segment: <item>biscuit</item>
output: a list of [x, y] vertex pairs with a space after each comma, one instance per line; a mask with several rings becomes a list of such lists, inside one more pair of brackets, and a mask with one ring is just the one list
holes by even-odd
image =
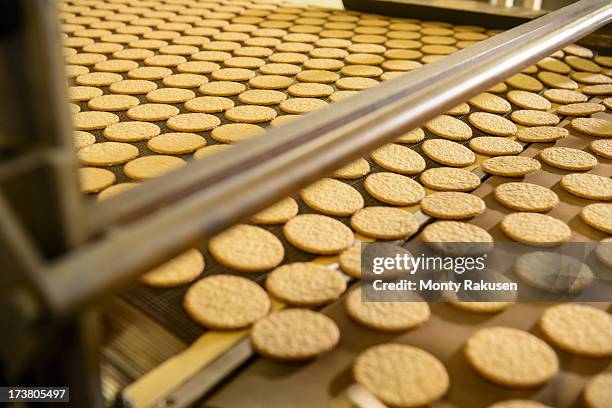
[[307, 97], [311, 98], [316, 97], [326, 97], [330, 95], [334, 92], [334, 88], [328, 85], [316, 83], [295, 83], [288, 88], [288, 93], [294, 96], [299, 97]]
[[344, 179], [357, 179], [362, 177], [366, 175], [370, 172], [370, 166], [367, 160], [361, 158], [333, 172], [333, 177]]
[[537, 126], [533, 127], [526, 127], [519, 129], [516, 135], [517, 139], [525, 142], [546, 143], [562, 139], [569, 135], [569, 131], [565, 128], [554, 126]]
[[205, 267], [205, 263], [204, 258], [198, 249], [190, 249], [151, 270], [140, 276], [139, 281], [147, 286], [165, 288], [179, 286], [189, 283], [196, 279], [203, 271]]
[[530, 286], [543, 291], [567, 295], [577, 293], [583, 290], [590, 285], [593, 279], [593, 275], [591, 269], [581, 261], [573, 257], [553, 252], [543, 252], [538, 251], [527, 253], [519, 257], [515, 263], [513, 270], [515, 275]]
[[225, 81], [238, 82], [247, 81], [252, 78], [256, 75], [253, 71], [247, 69], [241, 68], [225, 68], [216, 70], [211, 73], [211, 77], [215, 80], [220, 81]]
[[260, 224], [264, 225], [271, 224], [284, 224], [298, 214], [298, 206], [296, 201], [292, 197], [288, 197], [267, 208], [252, 216], [251, 221], [256, 224]]
[[[228, 59], [224, 61], [224, 65], [231, 68], [250, 69], [258, 68], [266, 64], [266, 63], [263, 59], [254, 57], [242, 57], [238, 56], [234, 57]], [[304, 62], [299, 60], [293, 62]], [[273, 55], [269, 58], [272, 60]], [[295, 55], [301, 55], [300, 53]], [[291, 62], [293, 61], [286, 61]]]
[[166, 125], [171, 129], [181, 132], [194, 132], [210, 130], [220, 125], [221, 123], [220, 119], [213, 115], [201, 113], [187, 113], [174, 116], [167, 120]]
[[410, 330], [422, 324], [428, 320], [430, 316], [430, 310], [428, 304], [423, 301], [416, 301], [416, 299], [398, 299], [398, 301], [380, 302], [382, 301], [368, 302], [362, 300], [362, 291], [359, 286], [350, 292], [345, 301], [345, 310], [348, 316], [356, 323], [367, 328], [379, 331], [388, 332], [396, 332]]
[[428, 405], [442, 398], [449, 389], [449, 377], [445, 367], [435, 356], [422, 349], [407, 345], [390, 343], [373, 346], [360, 353], [353, 365], [353, 375], [356, 381], [385, 405], [401, 408], [415, 407]]
[[547, 112], [535, 110], [517, 110], [511, 113], [511, 119], [517, 123], [526, 126], [554, 126], [558, 124], [560, 120], [559, 117], [554, 114]]
[[[379, 67], [368, 65], [349, 65], [341, 68], [341, 73], [346, 76], [365, 77], [377, 77], [383, 74], [383, 70]], [[339, 79], [338, 75], [329, 71], [318, 71], [321, 72], [330, 72], [330, 74], [336, 75], [336, 78], [332, 80], [331, 75], [328, 75], [326, 79], [331, 79], [325, 82], [334, 82]], [[300, 79], [300, 75], [308, 71], [304, 71], [298, 75], [298, 79]], [[309, 82], [315, 82], [314, 80]]]
[[538, 79], [548, 86], [552, 88], [561, 89], [574, 90], [578, 89], [578, 84], [574, 81], [566, 76], [551, 72], [546, 71], [542, 71], [537, 74]]
[[565, 62], [575, 70], [577, 71], [592, 72], [596, 73], [601, 71], [601, 67], [596, 63], [588, 59], [583, 58], [578, 56], [571, 55], [565, 57]]
[[435, 134], [446, 139], [462, 141], [470, 139], [472, 136], [472, 130], [466, 123], [447, 115], [441, 115], [428, 122], [424, 125], [426, 129]]
[[598, 85], [589, 85], [582, 88], [582, 92], [585, 94], [590, 95], [597, 95], [601, 96], [608, 95], [612, 94], [612, 85], [610, 84], [602, 84]]
[[87, 146], [93, 145], [96, 141], [95, 136], [90, 133], [82, 131], [73, 131], [73, 142], [76, 149], [80, 149]]
[[86, 74], [76, 77], [75, 81], [78, 85], [91, 86], [108, 86], [114, 83], [122, 80], [123, 78], [120, 74], [107, 72], [91, 72]]
[[470, 255], [484, 253], [490, 250], [492, 246], [493, 239], [489, 233], [482, 228], [475, 225], [457, 221], [437, 221], [425, 227], [420, 237], [423, 242], [427, 243], [435, 250], [441, 253], [453, 255]]
[[296, 77], [299, 81], [310, 83], [330, 83], [334, 82], [339, 79], [339, 75], [335, 72], [323, 70], [306, 70], [297, 74]]
[[507, 91], [508, 87], [504, 82], [500, 82], [493, 86], [494, 87], [489, 88], [488, 92], [498, 94], [504, 93]]
[[127, 112], [127, 116], [131, 119], [138, 121], [160, 121], [168, 119], [179, 114], [180, 112], [178, 108], [172, 105], [166, 104], [159, 104], [147, 103], [149, 104], [144, 104], [131, 108]]
[[212, 238], [209, 242], [208, 248], [211, 254], [218, 262], [227, 267], [238, 271], [247, 272], [260, 272], [271, 269], [279, 265], [283, 260], [285, 252], [282, 244], [278, 238], [271, 233], [259, 227], [244, 224], [240, 224], [230, 228]]
[[90, 130], [103, 129], [115, 123], [119, 122], [119, 116], [109, 112], [87, 111], [85, 112], [80, 112], [73, 115], [73, 125], [76, 130]]
[[571, 303], [567, 303], [550, 307], [544, 311], [539, 322], [539, 326], [546, 338], [556, 346], [570, 353], [590, 357], [607, 357], [612, 356], [612, 316], [604, 311], [590, 306]]
[[521, 90], [533, 92], [540, 92], [543, 88], [542, 83], [536, 79], [530, 76], [523, 73], [519, 73], [509, 78], [505, 81], [508, 85], [514, 88]]
[[283, 234], [288, 241], [297, 248], [309, 253], [324, 255], [336, 254], [351, 246], [354, 240], [354, 235], [352, 231], [339, 221], [330, 217], [316, 214], [302, 214], [293, 218], [286, 223], [283, 228]]
[[195, 98], [195, 94], [192, 90], [177, 88], [160, 88], [147, 93], [146, 97], [149, 101], [157, 103], [166, 103], [171, 104], [182, 103], [194, 98]]
[[612, 139], [603, 139], [601, 140], [595, 140], [591, 142], [589, 146], [590, 150], [602, 157], [609, 159], [612, 159]]
[[424, 140], [425, 136], [423, 129], [419, 128], [417, 128], [410, 131], [399, 137], [395, 140], [395, 143], [407, 143], [405, 144], [417, 143], [423, 140]]
[[[457, 309], [467, 312], [479, 314], [487, 314], [498, 313], [508, 308], [514, 302], [503, 302], [461, 301], [449, 301], [448, 304]], [[527, 407], [521, 407], [522, 408], [529, 408]]]
[[604, 99], [602, 102], [604, 105], [608, 110], [612, 110], [612, 97], [611, 97]]
[[501, 401], [489, 406], [488, 408], [552, 408], [542, 404], [536, 401], [519, 399], [509, 400]]
[[89, 145], [79, 150], [77, 154], [79, 160], [82, 164], [92, 166], [111, 166], [121, 164], [129, 161], [137, 157], [139, 153], [138, 149], [134, 146], [126, 143], [108, 142], [102, 142]]
[[374, 206], [364, 208], [356, 212], [351, 218], [351, 227], [357, 232], [365, 236], [378, 239], [393, 240], [406, 239], [416, 233], [419, 227], [419, 223], [411, 213], [400, 209], [391, 207]]
[[149, 139], [160, 134], [161, 130], [158, 126], [152, 123], [135, 121], [125, 121], [110, 125], [102, 132], [105, 138], [113, 141], [122, 142], [134, 142]]
[[593, 200], [603, 200], [605, 201], [612, 200], [612, 179], [601, 176], [592, 174], [575, 173], [566, 175], [561, 179], [560, 184], [566, 191], [576, 196]]
[[429, 195], [423, 198], [420, 203], [420, 208], [424, 213], [436, 218], [447, 219], [463, 219], [475, 217], [485, 211], [486, 205], [482, 199], [474, 195], [461, 192], [438, 192]]
[[454, 167], [464, 167], [474, 163], [476, 158], [473, 152], [468, 148], [458, 143], [443, 139], [429, 139], [422, 143], [422, 150], [425, 155], [435, 162]]
[[246, 90], [246, 86], [243, 84], [238, 82], [222, 81], [212, 81], [204, 84], [200, 86], [199, 91], [203, 94], [213, 96], [230, 96], [237, 95]]
[[592, 227], [604, 232], [608, 234], [612, 234], [612, 204], [608, 203], [593, 203], [595, 204], [590, 204], [583, 208], [580, 214], [581, 218], [584, 222]]
[[349, 90], [361, 90], [377, 85], [380, 82], [372, 78], [358, 77], [343, 77], [336, 81], [335, 83], [338, 89]]
[[378, 172], [367, 177], [364, 183], [364, 187], [368, 193], [378, 200], [382, 202], [394, 205], [407, 206], [413, 205], [419, 202], [425, 195], [425, 191], [419, 183], [405, 176], [388, 172]]
[[579, 132], [592, 136], [603, 137], [612, 137], [612, 122], [604, 119], [594, 118], [576, 118], [572, 119], [570, 123], [571, 127]]
[[245, 328], [265, 317], [269, 312], [271, 304], [267, 294], [259, 285], [252, 281], [243, 277], [221, 274], [206, 277], [193, 284], [186, 292], [183, 302], [183, 306], [191, 318], [199, 324], [213, 330], [233, 330]]
[[263, 128], [257, 125], [240, 123], [235, 123], [233, 124], [228, 124], [222, 125], [212, 130], [211, 137], [216, 140], [223, 143], [235, 143], [252, 137], [263, 132]]
[[535, 110], [543, 110], [545, 111], [551, 109], [552, 105], [547, 99], [535, 93], [519, 90], [513, 90], [507, 93], [507, 97], [510, 102], [524, 109]]
[[463, 351], [470, 366], [485, 378], [497, 384], [513, 388], [523, 388], [539, 386], [548, 382], [557, 374], [559, 367], [559, 361], [554, 351], [545, 342], [525, 331], [506, 327], [489, 327], [476, 331], [467, 341]]
[[269, 105], [275, 105], [283, 101], [287, 98], [285, 94], [279, 91], [271, 90], [256, 89], [254, 90], [248, 90], [241, 93], [238, 97], [239, 101], [246, 104]]
[[137, 105], [141, 102], [135, 97], [127, 95], [104, 95], [89, 100], [88, 107], [93, 110], [108, 111], [124, 111]]
[[572, 68], [565, 63], [556, 58], [550, 57], [546, 57], [535, 64], [540, 68], [544, 70], [553, 72], [561, 74], [569, 74]]
[[593, 58], [593, 52], [589, 49], [585, 47], [581, 46], [577, 44], [572, 44], [563, 48], [563, 51], [568, 54], [578, 56], [584, 58]]
[[342, 275], [337, 271], [324, 266], [309, 262], [297, 262], [283, 265], [275, 269], [266, 276], [265, 287], [270, 295], [291, 306], [309, 307], [320, 306], [331, 302], [339, 298], [346, 289], [346, 282]]
[[549, 189], [539, 185], [523, 182], [511, 182], [502, 184], [495, 188], [494, 196], [499, 203], [509, 208], [520, 211], [535, 212], [546, 212], [555, 207], [559, 203], [559, 199], [556, 193]]
[[[285, 52], [281, 53], [275, 53], [269, 56], [268, 60], [271, 62], [276, 63], [301, 64], [307, 60], [309, 60], [307, 56], [303, 54], [291, 52]], [[262, 61], [256, 64], [255, 61], [252, 62], [250, 68], [256, 68], [260, 66], [265, 65], [265, 61], [258, 59], [256, 60]], [[224, 62], [227, 66], [228, 61]], [[249, 67], [245, 66], [244, 68], [249, 68]]]
[[[271, 63], [263, 66], [259, 68], [259, 72], [265, 75], [282, 75], [291, 76], [295, 75], [301, 71], [303, 71], [301, 67], [297, 65], [282, 63]], [[325, 69], [324, 67], [320, 69]]]
[[362, 196], [356, 189], [349, 185], [340, 181], [329, 178], [324, 178], [301, 190], [300, 195], [301, 199], [310, 207], [324, 214], [339, 216], [347, 216], [352, 214], [364, 207], [364, 201]]
[[478, 137], [470, 140], [469, 147], [475, 152], [480, 154], [489, 156], [512, 155], [516, 155], [523, 151], [523, 146], [519, 143], [513, 140], [506, 138], [491, 136], [485, 136], [483, 137]]
[[548, 89], [543, 92], [544, 97], [553, 102], [561, 104], [565, 104], [586, 102], [589, 99], [585, 95], [576, 91], [571, 90], [559, 89]]
[[131, 182], [127, 183], [121, 183], [110, 186], [99, 192], [97, 196], [97, 200], [100, 201], [107, 199], [111, 197], [138, 186], [140, 183], [134, 183]]
[[215, 113], [222, 112], [233, 107], [234, 107], [234, 102], [230, 99], [225, 97], [211, 96], [205, 96], [192, 99], [185, 102], [185, 108], [190, 111], [194, 112], [205, 113]]
[[598, 163], [596, 158], [592, 155], [586, 152], [576, 149], [564, 147], [550, 147], [541, 151], [539, 154], [540, 159], [551, 166], [566, 170], [577, 171], [584, 171], [592, 169]]
[[425, 171], [420, 175], [420, 179], [421, 183], [430, 188], [443, 191], [469, 191], [473, 190], [479, 186], [481, 182], [479, 177], [472, 172], [466, 170], [447, 167], [441, 167], [437, 168], [432, 168]]
[[606, 408], [606, 407], [612, 399], [612, 373], [607, 372], [598, 375], [592, 378], [586, 386], [584, 390], [584, 400], [589, 408]]
[[285, 112], [292, 114], [302, 114], [306, 113], [322, 108], [326, 107], [328, 103], [322, 100], [314, 98], [290, 98], [280, 103], [280, 109]]
[[504, 99], [496, 95], [489, 93], [485, 92], [478, 95], [469, 100], [469, 103], [475, 107], [483, 111], [496, 114], [504, 114], [510, 112], [511, 108], [510, 103]]
[[109, 86], [109, 90], [114, 93], [130, 95], [145, 94], [157, 88], [157, 84], [154, 82], [146, 80], [122, 80], [114, 83]]
[[578, 82], [583, 84], [590, 85], [606, 84], [610, 83], [610, 79], [607, 75], [594, 73], [584, 72], [575, 72], [571, 74], [571, 78]]
[[211, 145], [203, 147], [199, 149], [194, 153], [193, 157], [196, 159], [200, 159], [210, 155], [212, 155], [221, 151], [229, 147], [230, 147], [230, 145], [224, 144], [218, 144], [216, 145]]
[[206, 145], [206, 139], [194, 133], [184, 133], [174, 132], [172, 133], [166, 133], [152, 138], [148, 141], [147, 146], [151, 151], [161, 154], [184, 154], [191, 153]]
[[379, 65], [385, 61], [385, 58], [379, 55], [367, 53], [354, 53], [347, 56], [344, 60], [347, 64], [362, 65]]
[[424, 159], [416, 152], [408, 147], [396, 144], [387, 144], [370, 153], [373, 161], [385, 169], [402, 174], [417, 174], [424, 170], [426, 166]]
[[183, 159], [174, 156], [158, 155], [150, 155], [136, 158], [128, 162], [123, 169], [125, 175], [132, 179], [138, 180], [158, 177], [166, 173], [177, 169], [187, 164]]
[[164, 79], [163, 78], [173, 74], [173, 72], [171, 69], [164, 67], [140, 67], [132, 70], [127, 73], [127, 76], [132, 79], [151, 80], [151, 81]]
[[175, 74], [165, 77], [162, 81], [164, 85], [175, 88], [196, 88], [208, 82], [208, 78], [206, 76], [197, 74], [189, 73], [183, 73], [179, 74]]
[[281, 115], [283, 116], [278, 116], [270, 122], [270, 126], [275, 127], [277, 127], [285, 123], [290, 122], [300, 117], [300, 115]]
[[111, 171], [104, 169], [90, 167], [78, 168], [78, 176], [81, 193], [96, 193], [108, 187], [116, 182], [116, 176]]
[[563, 222], [555, 218], [543, 214], [531, 212], [520, 212], [506, 215], [500, 224], [502, 231], [510, 238], [516, 241], [534, 245], [556, 245], [567, 241], [571, 238], [572, 232], [570, 228]]
[[475, 112], [469, 115], [468, 119], [471, 124], [483, 132], [500, 136], [514, 136], [517, 132], [517, 126], [509, 120], [501, 116], [485, 112]]
[[338, 260], [339, 264], [341, 270], [349, 276], [356, 279], [361, 279], [361, 247], [350, 247], [341, 253]]
[[335, 322], [323, 314], [304, 309], [285, 309], [271, 314], [253, 325], [251, 332], [251, 343], [255, 352], [269, 359], [280, 361], [303, 361], [312, 359], [332, 349], [338, 344], [340, 337], [340, 332]]
[[539, 170], [541, 167], [540, 162], [530, 157], [518, 156], [500, 156], [487, 159], [482, 163], [482, 168], [485, 172], [496, 175], [507, 177], [521, 177]]
[[249, 85], [254, 88], [263, 89], [284, 89], [289, 87], [294, 81], [293, 79], [285, 76], [277, 75], [259, 75], [249, 80]]

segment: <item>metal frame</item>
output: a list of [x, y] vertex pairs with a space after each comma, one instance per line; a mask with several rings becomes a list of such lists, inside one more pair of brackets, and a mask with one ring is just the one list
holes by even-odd
[[[26, 338], [32, 325], [44, 318], [57, 325], [53, 334], [67, 330], [75, 338], [88, 331], [81, 330], [91, 317], [85, 310], [105, 295], [126, 286], [139, 274], [273, 203], [287, 195], [475, 95], [556, 50], [581, 38], [612, 21], [612, 4], [606, 0], [584, 0], [508, 31], [418, 70], [363, 92], [330, 108], [318, 111], [216, 155], [216, 160], [194, 161], [184, 168], [101, 203], [80, 202], [76, 179], [76, 161], [71, 143], [59, 57], [54, 39], [55, 20], [46, 3], [34, 0], [0, 1], [1, 15], [15, 18], [6, 27], [26, 36], [1, 51], [6, 54], [24, 52], [34, 68], [17, 76], [21, 84], [28, 84], [31, 92], [16, 94], [17, 89], [10, 89], [24, 111], [40, 113], [31, 104], [38, 98], [37, 108], [44, 104], [49, 109], [40, 121], [28, 121], [29, 116], [12, 119], [19, 127], [8, 130], [8, 149], [2, 134], [2, 153], [8, 152], [9, 162], [0, 168], [0, 255], [13, 261], [2, 278], [10, 283], [10, 295], [3, 299], [2, 311], [12, 313], [1, 325], [6, 330], [19, 329], [12, 340]], [[24, 208], [16, 205], [24, 190], [33, 206]], [[18, 75], [18, 67], [4, 64], [0, 69]], [[86, 370], [87, 353], [84, 349], [77, 361]], [[96, 212], [86, 225], [81, 214]], [[24, 354], [23, 361], [35, 354], [35, 347]], [[30, 140], [32, 130], [41, 140]], [[129, 244], [130, 254], [123, 251]], [[80, 316], [80, 320], [64, 320]]]

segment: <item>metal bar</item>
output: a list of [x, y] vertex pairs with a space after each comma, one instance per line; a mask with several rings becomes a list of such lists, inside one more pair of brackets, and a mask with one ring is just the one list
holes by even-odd
[[[47, 295], [56, 313], [65, 313], [95, 299], [106, 292], [121, 287], [138, 275], [199, 240], [205, 239], [271, 203], [387, 142], [486, 89], [514, 73], [595, 30], [612, 20], [612, 4], [606, 0], [584, 0], [492, 38], [404, 76], [380, 85], [354, 97], [336, 104], [333, 109], [324, 109], [214, 156], [217, 160], [202, 160], [172, 174], [154, 181], [150, 185], [111, 200], [100, 208], [95, 217], [107, 221], [150, 213], [127, 225], [113, 229], [108, 235], [80, 248], [51, 266], [54, 285]], [[175, 204], [163, 206], [171, 200]]]

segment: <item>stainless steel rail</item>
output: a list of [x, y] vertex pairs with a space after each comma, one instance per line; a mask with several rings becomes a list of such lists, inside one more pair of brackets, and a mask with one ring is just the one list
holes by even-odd
[[62, 315], [95, 300], [101, 295], [124, 286], [142, 272], [200, 241], [204, 240], [305, 185], [344, 165], [477, 94], [566, 45], [581, 38], [612, 20], [612, 4], [607, 0], [584, 0], [496, 36], [401, 77], [385, 83], [336, 104], [331, 108], [323, 109], [222, 152], [207, 160], [195, 161], [185, 168], [150, 182], [146, 185], [89, 208], [94, 221], [89, 227], [94, 234], [111, 225], [107, 233], [53, 263], [44, 281], [46, 302], [55, 314]]

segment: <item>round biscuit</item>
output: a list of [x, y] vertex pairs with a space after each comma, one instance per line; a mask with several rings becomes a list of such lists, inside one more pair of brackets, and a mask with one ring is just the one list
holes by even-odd
[[514, 240], [520, 242], [533, 245], [558, 245], [571, 239], [572, 232], [568, 225], [560, 220], [547, 215], [533, 212], [519, 212], [506, 215], [500, 223], [501, 229], [505, 235]]
[[259, 227], [243, 224], [239, 224], [228, 229], [212, 238], [211, 239], [208, 246], [210, 253], [218, 262], [227, 267], [242, 272], [262, 272], [273, 268], [279, 265], [283, 260], [285, 253], [283, 245], [278, 238], [268, 231]]
[[464, 219], [474, 217], [484, 212], [486, 206], [484, 202], [481, 198], [471, 194], [462, 192], [438, 192], [425, 196], [420, 203], [420, 208], [424, 213], [436, 218], [445, 219]]
[[449, 389], [449, 376], [445, 367], [435, 356], [420, 348], [402, 344], [389, 344], [374, 345], [359, 354], [353, 365], [353, 375], [356, 381], [385, 405], [401, 408], [405, 408], [429, 405], [441, 399]]
[[315, 214], [302, 214], [293, 218], [286, 223], [283, 228], [283, 233], [288, 242], [297, 248], [309, 253], [324, 255], [336, 254], [351, 246], [354, 240], [354, 235], [352, 231], [339, 221], [331, 217]]
[[254, 215], [251, 217], [251, 221], [256, 224], [266, 225], [273, 224], [283, 224], [295, 217], [298, 213], [298, 206], [296, 201], [292, 197], [288, 197], [280, 201]]
[[204, 256], [196, 249], [190, 249], [151, 270], [140, 276], [139, 281], [145, 285], [153, 287], [166, 288], [180, 286], [193, 281], [204, 271], [205, 265]]
[[465, 344], [464, 353], [467, 360], [471, 367], [485, 378], [497, 384], [513, 388], [523, 388], [539, 386], [548, 382], [557, 374], [559, 367], [559, 361], [554, 351], [543, 341], [528, 332], [508, 327], [488, 327], [479, 330], [472, 334]]
[[523, 182], [509, 182], [497, 186], [494, 191], [494, 196], [498, 202], [506, 207], [519, 211], [536, 212], [546, 212], [551, 210], [559, 203], [559, 199], [556, 193], [549, 189], [535, 184]]
[[590, 357], [607, 357], [612, 356], [612, 317], [609, 313], [591, 306], [569, 303], [548, 307], [542, 315], [539, 322], [539, 326], [546, 338], [556, 346], [570, 353]]
[[529, 157], [519, 156], [500, 156], [487, 159], [482, 163], [482, 168], [485, 172], [499, 176], [510, 177], [521, 177], [539, 170], [542, 167], [539, 161]]
[[295, 262], [280, 266], [266, 276], [265, 287], [269, 294], [275, 298], [291, 306], [308, 307], [320, 306], [331, 302], [339, 298], [346, 289], [346, 282], [342, 275], [337, 270], [331, 269], [321, 265], [310, 262]]
[[269, 312], [271, 304], [267, 294], [259, 285], [252, 281], [243, 277], [221, 274], [206, 277], [193, 284], [186, 292], [183, 302], [184, 308], [192, 319], [203, 326], [215, 330], [233, 330], [245, 328], [265, 317]]
[[372, 160], [380, 166], [391, 171], [403, 174], [417, 174], [424, 170], [426, 166], [424, 159], [416, 152], [408, 147], [396, 144], [387, 144], [372, 152], [371, 155]]
[[466, 170], [448, 167], [429, 168], [420, 175], [420, 182], [431, 189], [446, 191], [472, 191], [480, 185], [480, 178], [472, 172]]
[[177, 169], [187, 164], [183, 159], [174, 156], [158, 155], [150, 155], [148, 156], [138, 157], [128, 162], [123, 169], [125, 175], [134, 180], [143, 180], [158, 177], [166, 173]]
[[425, 189], [417, 182], [408, 177], [402, 175], [389, 172], [379, 172], [369, 175], [364, 182], [364, 188], [371, 196], [382, 202], [389, 204], [403, 206], [408, 206], [416, 204], [425, 196]]
[[305, 309], [285, 309], [271, 314], [255, 323], [251, 331], [251, 343], [255, 352], [269, 359], [281, 361], [302, 361], [312, 359], [334, 348], [340, 340], [340, 332], [335, 322], [323, 314]]
[[353, 229], [360, 234], [369, 237], [378, 239], [393, 240], [406, 239], [416, 233], [419, 227], [418, 222], [412, 214], [406, 211], [397, 208], [376, 206], [366, 207], [356, 212], [351, 218], [350, 222]]

